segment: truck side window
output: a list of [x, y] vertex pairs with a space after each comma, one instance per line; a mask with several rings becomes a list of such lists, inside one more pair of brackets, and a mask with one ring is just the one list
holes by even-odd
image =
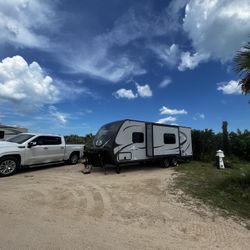
[[61, 137], [51, 136], [46, 136], [44, 137], [45, 139], [44, 145], [60, 145], [61, 143]]
[[37, 142], [37, 145], [59, 145], [63, 142], [61, 142], [61, 137], [53, 136], [40, 136], [36, 138], [32, 141]]
[[36, 138], [32, 141], [35, 142], [36, 142], [38, 146], [39, 145], [44, 145], [44, 136], [40, 136]]
[[164, 144], [176, 144], [176, 138], [175, 134], [166, 134], [162, 135], [164, 136]]
[[144, 134], [140, 132], [133, 132], [132, 137], [132, 142], [135, 143], [143, 143], [144, 141]]

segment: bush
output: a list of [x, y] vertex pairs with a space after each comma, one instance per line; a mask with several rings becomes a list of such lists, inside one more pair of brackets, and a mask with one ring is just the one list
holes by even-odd
[[[213, 161], [217, 150], [220, 149], [224, 150], [223, 143], [223, 137], [222, 133], [215, 133], [210, 129], [206, 129], [204, 130], [193, 130], [192, 133], [193, 157], [196, 160], [207, 162]], [[250, 160], [250, 131], [246, 130], [242, 132], [238, 129], [237, 132], [231, 132], [228, 136], [228, 140], [227, 151], [230, 152], [230, 155], [226, 154], [225, 156], [225, 160], [236, 158], [246, 160]], [[232, 162], [228, 162], [228, 166], [232, 168]]]

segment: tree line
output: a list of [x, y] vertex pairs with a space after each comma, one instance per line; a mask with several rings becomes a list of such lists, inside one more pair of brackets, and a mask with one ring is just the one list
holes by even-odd
[[228, 132], [226, 126], [227, 128], [227, 123], [223, 121], [222, 132], [216, 133], [212, 129], [198, 130], [193, 130], [192, 133], [193, 157], [195, 160], [206, 161], [214, 161], [216, 152], [219, 148], [223, 150], [227, 158], [232, 158], [236, 157], [243, 160], [250, 160], [250, 131], [246, 130], [242, 131], [238, 129], [236, 132]]
[[88, 149], [92, 147], [92, 143], [94, 138], [94, 135], [91, 133], [84, 136], [72, 135], [66, 135], [65, 138], [65, 142], [68, 144], [85, 144], [86, 148]]

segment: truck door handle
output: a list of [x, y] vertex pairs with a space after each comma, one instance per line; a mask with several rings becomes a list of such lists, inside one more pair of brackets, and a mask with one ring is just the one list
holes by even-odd
[[64, 149], [64, 147], [61, 147], [61, 149]]
[[48, 149], [48, 147], [44, 147], [43, 149]]

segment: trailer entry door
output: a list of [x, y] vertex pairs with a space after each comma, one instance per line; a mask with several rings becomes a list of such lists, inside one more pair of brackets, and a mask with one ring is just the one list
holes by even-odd
[[153, 125], [151, 123], [147, 123], [146, 126], [146, 156], [151, 157], [153, 157]]

